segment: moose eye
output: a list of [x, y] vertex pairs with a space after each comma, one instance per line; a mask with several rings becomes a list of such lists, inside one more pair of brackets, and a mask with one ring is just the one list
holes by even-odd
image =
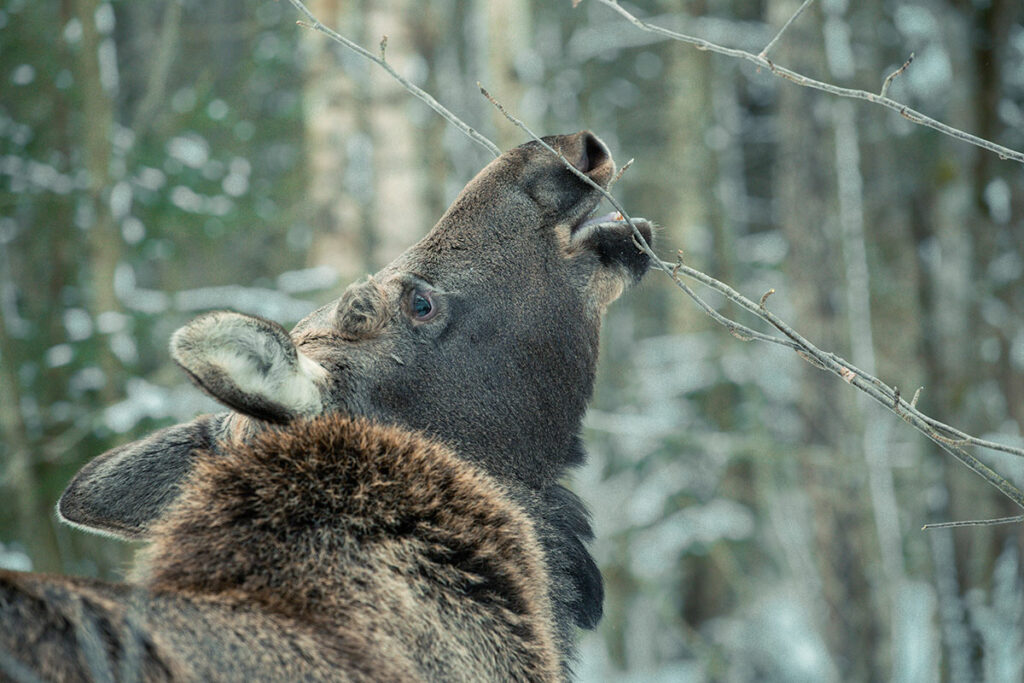
[[409, 301], [411, 313], [413, 318], [418, 321], [427, 321], [435, 317], [437, 310], [430, 292], [420, 289], [416, 289], [411, 292]]

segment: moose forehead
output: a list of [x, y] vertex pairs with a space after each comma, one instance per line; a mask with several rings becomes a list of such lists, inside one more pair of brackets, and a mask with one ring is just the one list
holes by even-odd
[[[569, 261], [571, 232], [597, 204], [597, 193], [574, 175], [560, 159], [535, 142], [513, 149], [492, 162], [469, 183], [430, 233], [374, 276], [350, 286], [336, 303], [323, 307], [299, 323], [292, 333], [299, 336], [328, 328], [350, 342], [379, 336], [400, 310], [402, 297], [417, 286], [440, 290], [459, 300], [473, 299], [468, 305], [482, 305], [488, 299], [506, 300], [512, 309], [531, 300], [556, 299], [568, 305], [584, 283], [572, 288]], [[607, 183], [615, 166], [603, 145], [588, 132], [544, 139], [571, 163], [602, 185]]]

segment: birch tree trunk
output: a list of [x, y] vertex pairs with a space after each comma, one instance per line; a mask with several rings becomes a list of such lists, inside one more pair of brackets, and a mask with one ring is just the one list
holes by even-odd
[[[866, 538], [859, 473], [864, 473], [863, 451], [842, 436], [855, 431], [847, 417], [852, 398], [826, 374], [805, 364], [801, 368], [799, 409], [806, 432], [796, 452], [805, 488], [811, 499], [813, 551], [820, 579], [820, 595], [802, 594], [809, 607], [824, 604], [827, 610], [819, 627], [842, 679], [865, 679], [874, 668], [872, 658], [863, 654], [875, 652], [878, 635], [870, 604], [863, 604], [870, 594], [869, 579], [865, 572], [865, 549], [875, 545]], [[795, 308], [794, 325], [823, 348], [847, 349], [839, 330], [844, 329], [842, 291], [847, 287], [840, 258], [840, 244], [828, 228], [836, 219], [835, 155], [835, 131], [826, 118], [813, 115], [822, 104], [820, 95], [807, 90], [778, 85], [778, 144], [775, 169], [776, 218], [789, 246], [786, 266], [789, 281], [803, 285], [786, 294], [787, 302]], [[774, 59], [800, 72], [814, 71], [816, 56], [823, 53], [818, 12], [806, 11], [775, 48]], [[767, 13], [769, 26], [781, 27], [800, 5], [796, 0], [774, 0]], [[811, 456], [812, 445], [824, 446], [831, 453], [827, 464]]]
[[[386, 264], [430, 228], [430, 218], [426, 216], [418, 140], [422, 139], [408, 108], [418, 105], [388, 74], [343, 51], [318, 33], [310, 32], [303, 38], [312, 55], [311, 73], [305, 84], [307, 147], [313, 220], [317, 230], [311, 255], [314, 264], [328, 264], [337, 269], [346, 282]], [[426, 63], [415, 53], [411, 24], [419, 3], [401, 2], [384, 5], [366, 1], [342, 4], [331, 0], [310, 3], [310, 8], [326, 25], [336, 26], [374, 52], [387, 35], [387, 60], [400, 72], [415, 81], [425, 74]]]
[[[350, 58], [320, 33], [308, 31], [301, 33], [302, 42], [311, 57], [304, 86], [306, 158], [309, 169], [309, 204], [315, 231], [311, 253], [312, 264], [327, 264], [337, 269], [345, 282], [367, 272], [375, 242], [370, 208], [372, 185], [368, 180], [370, 158], [367, 108], [368, 92], [368, 68], [360, 62]], [[336, 0], [318, 0], [309, 3], [310, 9], [326, 24], [347, 30], [356, 38], [365, 32], [351, 28], [360, 25], [363, 2], [343, 3]]]
[[[373, 271], [389, 262], [430, 230], [434, 220], [425, 213], [423, 186], [427, 181], [422, 170], [419, 142], [424, 138], [414, 121], [424, 117], [411, 115], [410, 109], [423, 104], [410, 98], [405, 90], [380, 68], [370, 71], [368, 126], [372, 146], [373, 190], [373, 216], [376, 233], [376, 244], [371, 254]], [[386, 5], [374, 3], [368, 8], [364, 32], [366, 44], [378, 45], [384, 35], [388, 36], [387, 59], [401, 73], [419, 84], [425, 80], [428, 64], [415, 50], [414, 17], [421, 9], [422, 2], [415, 0], [397, 0]]]
[[[485, 15], [487, 70], [485, 82], [492, 93], [500, 93], [500, 99], [513, 111], [519, 110], [524, 90], [522, 82], [518, 76], [515, 62], [517, 57], [521, 58], [524, 51], [522, 43], [531, 39], [534, 34], [528, 3], [523, 0], [507, 0], [500, 2], [477, 0], [478, 10]], [[492, 109], [491, 116], [497, 135], [496, 143], [503, 151], [519, 144], [521, 131], [509, 125], [500, 112]]]

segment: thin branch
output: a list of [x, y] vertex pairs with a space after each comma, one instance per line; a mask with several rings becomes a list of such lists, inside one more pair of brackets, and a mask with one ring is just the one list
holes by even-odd
[[915, 392], [910, 403], [911, 407], [916, 408], [920, 395], [924, 387], [919, 387]]
[[907, 60], [896, 70], [889, 75], [884, 81], [879, 94], [880, 97], [885, 97], [891, 84], [898, 76], [902, 75], [914, 60], [915, 55], [912, 51]]
[[790, 328], [767, 309], [744, 297], [727, 285], [696, 269], [680, 264], [671, 264], [676, 272], [687, 276], [719, 292], [738, 305], [761, 318], [781, 331], [788, 339], [762, 335], [764, 341], [801, 351], [815, 360], [815, 364], [844, 378], [852, 375], [851, 384], [860, 388], [931, 438], [945, 445], [972, 445], [1017, 456], [1024, 457], [1024, 449], [977, 438], [921, 413], [915, 406], [921, 390], [919, 388], [911, 402], [896, 396], [896, 390], [890, 388], [877, 378], [852, 364], [836, 354], [822, 351]]
[[381, 42], [380, 47], [381, 56], [377, 57], [359, 45], [321, 23], [300, 0], [290, 0], [288, 1], [308, 19], [308, 23], [299, 21], [299, 25], [318, 31], [384, 69], [406, 89], [437, 112], [446, 120], [497, 157], [501, 152], [495, 144], [464, 122], [429, 94], [400, 75], [384, 58], [387, 44], [386, 36]]
[[1024, 515], [984, 520], [972, 520], [927, 524], [922, 527], [922, 530], [926, 530], [972, 526], [988, 526], [1024, 522]]
[[[987, 441], [973, 437], [920, 413], [916, 408], [897, 396], [895, 392], [875, 377], [859, 369], [835, 354], [822, 351], [769, 311], [739, 294], [730, 287], [699, 271], [684, 266], [678, 271], [687, 276], [691, 277], [724, 294], [731, 300], [775, 327], [787, 337], [798, 349], [802, 357], [842, 378], [868, 395], [876, 401], [902, 418], [1021, 507], [1024, 508], [1024, 495], [1016, 487], [964, 450], [963, 446], [970, 445], [979, 446], [1024, 457], [1024, 450]], [[955, 435], [955, 440], [940, 431]], [[772, 337], [773, 344], [783, 342]]]
[[619, 169], [611, 180], [608, 185], [609, 190], [619, 181], [626, 170], [632, 166], [635, 161], [635, 158], [631, 158]]
[[766, 46], [762, 50], [757, 56], [765, 60], [769, 52], [779, 40], [787, 29], [814, 0], [805, 0]]
[[813, 79], [775, 64], [766, 57], [742, 50], [725, 47], [709, 41], [684, 34], [643, 21], [619, 5], [618, 0], [597, 0], [618, 13], [639, 29], [658, 35], [692, 45], [699, 49], [754, 63], [758, 67], [770, 70], [772, 74], [802, 86], [822, 91], [836, 96], [869, 101], [895, 111], [913, 123], [925, 126], [949, 136], [995, 153], [1002, 159], [1024, 163], [1024, 153], [1017, 151], [970, 134], [931, 118], [901, 103], [884, 96], [857, 89], [844, 88]]

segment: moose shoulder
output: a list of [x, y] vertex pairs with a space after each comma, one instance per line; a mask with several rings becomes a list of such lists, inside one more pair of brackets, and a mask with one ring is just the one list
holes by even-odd
[[[275, 323], [233, 313], [209, 313], [186, 326], [172, 339], [172, 355], [198, 385], [233, 410], [162, 431], [98, 457], [77, 475], [60, 501], [59, 512], [70, 523], [122, 537], [153, 540], [154, 550], [138, 585], [145, 606], [196, 600], [208, 607], [213, 595], [230, 594], [256, 619], [290, 618], [309, 628], [316, 605], [332, 605], [337, 585], [328, 582], [306, 597], [311, 611], [299, 615], [281, 611], [313, 560], [333, 556], [344, 534], [325, 510], [299, 552], [278, 568], [256, 553], [251, 564], [232, 564], [229, 549], [247, 536], [225, 517], [206, 517], [203, 524], [223, 531], [222, 555], [191, 545], [172, 557], [157, 550], [171, 529], [183, 529], [186, 509], [224, 461], [237, 461], [273, 433], [279, 440], [299, 425], [341, 420], [409, 434], [411, 429], [453, 454], [523, 516], [523, 548], [535, 533], [541, 559], [540, 570], [524, 574], [538, 605], [553, 615], [553, 641], [563, 672], [571, 658], [574, 626], [594, 627], [601, 613], [601, 578], [584, 544], [592, 535], [582, 502], [558, 484], [559, 477], [584, 458], [578, 432], [594, 378], [600, 320], [605, 307], [647, 270], [648, 258], [634, 247], [630, 225], [607, 217], [589, 218], [601, 197], [540, 145], [531, 142], [500, 156], [471, 181], [431, 232], [373, 278], [351, 285], [337, 301], [312, 313], [289, 333]], [[601, 186], [609, 183], [615, 167], [603, 144], [587, 132], [545, 140]], [[390, 620], [425, 620], [437, 628], [431, 608], [417, 611], [400, 600], [366, 621], [378, 630]], [[87, 591], [125, 590], [62, 579], [53, 585], [80, 602]], [[193, 566], [191, 587], [156, 580], [172, 563]], [[278, 476], [279, 490], [263, 486], [284, 510], [296, 487]], [[30, 583], [46, 594], [47, 579], [7, 576], [15, 594]], [[510, 591], [519, 584], [487, 580], [484, 593]], [[332, 489], [356, 497], [372, 495], [355, 481], [350, 489]], [[348, 555], [336, 556], [338, 577], [349, 569]], [[391, 528], [396, 535], [419, 522], [406, 521]], [[523, 597], [507, 593], [502, 598], [522, 608]], [[636, 222], [648, 240], [650, 225]], [[400, 646], [422, 648], [430, 639]], [[543, 618], [530, 627], [540, 635]]]

